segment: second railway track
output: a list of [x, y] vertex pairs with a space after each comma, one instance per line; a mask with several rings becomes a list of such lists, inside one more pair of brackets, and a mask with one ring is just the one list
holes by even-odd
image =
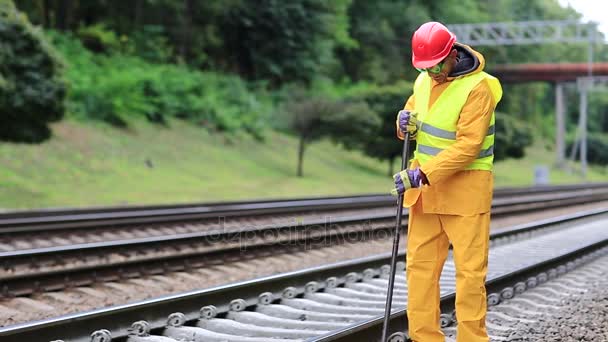
[[[227, 260], [246, 260], [274, 253], [294, 251], [321, 246], [336, 245], [351, 242], [388, 238], [394, 224], [394, 207], [380, 212], [375, 208], [373, 214], [360, 208], [357, 215], [333, 219], [323, 218], [309, 219], [306, 223], [227, 229], [214, 229], [198, 232], [49, 247], [0, 252], [0, 280], [2, 284], [0, 295], [6, 297], [30, 295], [34, 293], [60, 290], [64, 288], [90, 285], [95, 283], [126, 279], [217, 265]], [[516, 213], [604, 200], [608, 199], [608, 189], [599, 189], [572, 189], [568, 192], [541, 194], [536, 193], [526, 196], [496, 198], [493, 204], [493, 217], [512, 215]]]
[[[187, 205], [122, 208], [36, 211], [32, 212], [19, 212], [0, 214], [0, 253], [26, 249], [36, 249], [70, 245], [202, 232], [241, 231], [255, 227], [269, 227], [292, 226], [328, 218], [337, 219], [356, 216], [389, 217], [394, 215], [395, 199], [389, 196], [372, 195], [366, 196], [323, 198], [296, 200]], [[590, 202], [608, 199], [608, 183], [496, 189], [492, 208], [495, 214], [518, 207], [520, 211]]]

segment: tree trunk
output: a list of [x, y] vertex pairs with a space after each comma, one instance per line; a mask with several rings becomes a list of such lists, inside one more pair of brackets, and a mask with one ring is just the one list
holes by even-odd
[[67, 0], [59, 0], [57, 9], [56, 14], [56, 25], [59, 30], [68, 30], [69, 28], [71, 12], [71, 3]]
[[190, 46], [192, 34], [192, 20], [194, 8], [194, 4], [192, 0], [186, 0], [184, 5], [183, 12], [182, 34], [180, 48], [180, 54], [185, 61], [189, 61]]
[[299, 141], [298, 155], [297, 176], [299, 177], [303, 177], [303, 159], [305, 147], [305, 138], [301, 135]]
[[389, 166], [388, 171], [388, 176], [391, 177], [393, 176], [394, 164], [395, 157], [390, 157], [388, 161]]
[[49, 0], [44, 0], [42, 3], [42, 17], [43, 27], [47, 28], [51, 28], [50, 11], [50, 7]]
[[135, 7], [134, 22], [137, 29], [141, 28], [142, 19], [143, 5], [143, 0], [136, 0]]

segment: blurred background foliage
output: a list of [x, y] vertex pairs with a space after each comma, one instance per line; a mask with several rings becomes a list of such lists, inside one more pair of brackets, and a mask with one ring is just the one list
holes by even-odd
[[[425, 21], [437, 20], [447, 24], [471, 22], [581, 19], [574, 10], [560, 7], [557, 0], [459, 0], [376, 0], [254, 0], [20, 0], [16, 3], [22, 15], [11, 9], [12, 0], [0, 0], [2, 15], [0, 54], [0, 87], [2, 106], [0, 110], [0, 138], [5, 140], [40, 141], [49, 137], [47, 122], [59, 119], [64, 113], [82, 120], [99, 120], [127, 129], [131, 121], [140, 117], [167, 126], [170, 117], [185, 120], [210, 130], [229, 135], [245, 132], [262, 141], [267, 130], [284, 130], [303, 140], [302, 153], [306, 142], [323, 135], [348, 148], [358, 149], [371, 156], [387, 161], [389, 174], [402, 145], [394, 139], [394, 117], [412, 91], [410, 82], [417, 75], [410, 62], [410, 40], [412, 32]], [[554, 102], [552, 85], [543, 83], [505, 85], [505, 96], [499, 106], [497, 117], [497, 159], [522, 157], [525, 148], [538, 138], [551, 141], [554, 134]], [[552, 44], [539, 46], [478, 47], [486, 55], [488, 69], [497, 64], [533, 62], [586, 62], [586, 47], [573, 44]], [[600, 146], [606, 146], [608, 100], [599, 94], [590, 99], [590, 138]], [[573, 131], [578, 120], [577, 94], [568, 87], [567, 96], [572, 98], [568, 113], [568, 130]], [[590, 142], [589, 161], [608, 165], [607, 151]], [[608, 53], [604, 47], [597, 47], [596, 55], [605, 57]], [[304, 134], [303, 126], [315, 132]]]

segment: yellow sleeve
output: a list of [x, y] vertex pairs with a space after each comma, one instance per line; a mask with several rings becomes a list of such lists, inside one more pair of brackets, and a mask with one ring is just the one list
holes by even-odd
[[[403, 109], [413, 111], [415, 107], [415, 98], [413, 93], [408, 99]], [[402, 140], [404, 139], [404, 134], [400, 131], [399, 126], [398, 118], [398, 114], [397, 112], [396, 123], [396, 134], [399, 139]], [[411, 137], [410, 140], [416, 139], [415, 138], [415, 137]]]
[[444, 150], [428, 161], [421, 168], [422, 172], [426, 175], [431, 186], [440, 183], [455, 173], [462, 170], [478, 157], [489, 126], [491, 121], [491, 117], [496, 105], [489, 86], [486, 80], [482, 80], [471, 92], [461, 111], [457, 124], [456, 142], [448, 148]]

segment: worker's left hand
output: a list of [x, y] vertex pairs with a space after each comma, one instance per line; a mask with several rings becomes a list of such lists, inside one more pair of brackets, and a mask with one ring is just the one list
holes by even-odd
[[426, 178], [425, 176], [419, 168], [412, 170], [404, 170], [398, 173], [393, 176], [395, 185], [395, 189], [390, 192], [394, 195], [401, 195], [408, 189], [413, 188], [417, 188], [421, 186]]

